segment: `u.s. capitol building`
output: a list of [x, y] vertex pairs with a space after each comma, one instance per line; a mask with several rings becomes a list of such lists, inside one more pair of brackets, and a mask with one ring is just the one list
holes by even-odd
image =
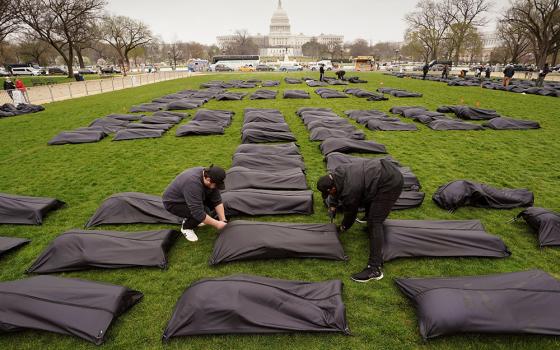
[[[331, 47], [337, 44], [342, 46], [344, 39], [343, 35], [321, 34], [317, 36], [310, 36], [302, 34], [292, 34], [290, 22], [287, 13], [282, 7], [282, 1], [278, 0], [278, 8], [275, 10], [271, 19], [269, 35], [254, 35], [250, 38], [260, 47], [260, 56], [271, 56], [284, 57], [285, 55], [292, 56], [302, 56], [302, 46], [314, 38], [321, 44]], [[217, 45], [222, 49], [224, 49], [236, 40], [236, 35], [217, 36]]]

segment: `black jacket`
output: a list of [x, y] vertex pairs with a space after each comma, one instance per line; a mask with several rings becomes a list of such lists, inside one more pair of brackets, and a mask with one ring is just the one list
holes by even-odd
[[513, 66], [508, 66], [510, 67], [506, 67], [503, 72], [506, 78], [507, 77], [512, 78], [514, 75], [515, 71]]
[[369, 159], [363, 162], [359, 162], [341, 165], [336, 168], [332, 174], [333, 179], [337, 190], [336, 199], [343, 208], [344, 212], [344, 218], [342, 224], [347, 230], [353, 225], [360, 207], [365, 208], [373, 201], [377, 193], [386, 190], [390, 190], [396, 187], [402, 187], [403, 177], [399, 170], [389, 161], [382, 159]]
[[162, 199], [164, 203], [186, 204], [193, 218], [201, 222], [205, 219], [206, 215], [205, 208], [205, 203], [212, 202], [215, 206], [222, 203], [221, 195], [219, 189], [210, 189], [204, 186], [203, 179], [203, 167], [196, 167], [186, 170], [176, 177], [172, 183], [168, 186], [163, 195]]
[[6, 90], [14, 90], [16, 88], [14, 83], [12, 82], [4, 81], [3, 85], [3, 89]]
[[320, 66], [319, 71], [321, 74], [324, 74], [325, 71], [324, 66]]

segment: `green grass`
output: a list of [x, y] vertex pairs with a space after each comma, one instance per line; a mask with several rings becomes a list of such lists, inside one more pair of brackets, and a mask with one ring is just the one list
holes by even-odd
[[[204, 108], [229, 109], [237, 112], [234, 121], [223, 136], [176, 138], [173, 129], [160, 139], [114, 142], [108, 138], [97, 144], [47, 146], [47, 141], [60, 131], [88, 125], [94, 119], [111, 113], [126, 112], [130, 106], [182, 89], [197, 88], [201, 82], [213, 79], [284, 79], [284, 73], [200, 76], [45, 105], [47, 110], [39, 114], [0, 119], [0, 192], [58, 198], [67, 202], [68, 206], [48, 216], [42, 226], [0, 225], [0, 235], [30, 238], [32, 243], [0, 259], [0, 279], [4, 281], [25, 278], [24, 271], [54, 238], [68, 229], [82, 227], [104, 199], [116, 192], [133, 191], [160, 194], [174, 177], [186, 168], [214, 163], [227, 168], [231, 165], [231, 156], [239, 143], [243, 109], [247, 107], [277, 108], [282, 111], [296, 136], [306, 163], [308, 184], [314, 189], [318, 177], [326, 171], [317, 143], [308, 141], [308, 132], [294, 112], [301, 106], [330, 107], [340, 114], [347, 109], [376, 109], [387, 111], [393, 105], [421, 105], [434, 109], [440, 105], [465, 103], [498, 110], [503, 115], [540, 121], [543, 129], [524, 131], [433, 131], [419, 124], [419, 132], [374, 132], [364, 129], [369, 139], [385, 144], [391, 155], [416, 173], [427, 195], [421, 208], [391, 213], [391, 218], [410, 219], [481, 219], [488, 231], [501, 237], [514, 254], [507, 259], [403, 259], [385, 264], [386, 278], [379, 282], [366, 284], [353, 283], [348, 276], [364, 267], [368, 255], [367, 239], [358, 225], [343, 235], [341, 239], [350, 261], [292, 260], [244, 262], [209, 268], [207, 263], [217, 232], [209, 227], [198, 230], [200, 241], [193, 245], [181, 238], [171, 249], [169, 270], [149, 269], [89, 270], [58, 275], [124, 285], [144, 292], [144, 299], [115, 322], [109, 330], [104, 349], [140, 348], [241, 349], [394, 349], [411, 348], [434, 349], [462, 349], [559, 348], [560, 341], [558, 337], [518, 336], [458, 335], [424, 342], [419, 335], [414, 307], [397, 289], [392, 278], [409, 276], [452, 276], [486, 274], [540, 268], [560, 278], [558, 249], [538, 249], [535, 236], [523, 222], [506, 223], [522, 209], [500, 210], [461, 208], [452, 214], [437, 207], [429, 198], [440, 185], [455, 179], [470, 179], [499, 187], [528, 188], [535, 192], [535, 205], [560, 210], [559, 165], [560, 99], [487, 90], [470, 87], [449, 87], [441, 83], [395, 78], [373, 73], [357, 74], [370, 82], [357, 87], [373, 90], [381, 86], [403, 88], [424, 93], [424, 98], [398, 99], [372, 103], [358, 98], [323, 100], [312, 91], [310, 100], [283, 100], [253, 101], [209, 102]], [[223, 276], [240, 273], [254, 274], [285, 279], [317, 281], [340, 278], [345, 284], [343, 295], [352, 336], [315, 334], [220, 336], [191, 337], [174, 340], [165, 346], [160, 339], [175, 303], [188, 285], [201, 278]], [[28, 331], [0, 335], [0, 349], [94, 349], [93, 345], [77, 338], [44, 332]], [[314, 215], [258, 218], [264, 220], [299, 222], [327, 222], [328, 218], [316, 193]], [[122, 225], [101, 228], [131, 231], [174, 227], [166, 225]], [[279, 89], [311, 89], [304, 85], [286, 85], [283, 81]]]

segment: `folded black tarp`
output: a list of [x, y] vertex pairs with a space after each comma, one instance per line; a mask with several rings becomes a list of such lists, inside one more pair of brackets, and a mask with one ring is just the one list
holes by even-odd
[[332, 89], [326, 88], [320, 88], [315, 90], [316, 93], [323, 98], [348, 98], [348, 95], [340, 91]]
[[301, 90], [285, 90], [283, 96], [284, 99], [309, 99], [310, 97], [309, 93], [307, 91]]
[[188, 118], [189, 114], [170, 111], [158, 111], [154, 113], [153, 112], [153, 116], [168, 117], [178, 117], [182, 119]]
[[251, 100], [260, 99], [276, 99], [278, 92], [274, 90], [256, 90], [250, 97]]
[[350, 77], [346, 80], [348, 80], [348, 82], [353, 83], [367, 83], [368, 81], [361, 79], [358, 77]]
[[165, 132], [165, 130], [157, 129], [125, 129], [118, 131], [112, 141], [134, 140], [138, 139], [153, 138], [160, 138]]
[[321, 143], [320, 148], [323, 155], [326, 155], [333, 152], [350, 153], [354, 152], [363, 153], [387, 153], [385, 146], [377, 143], [373, 141], [357, 140], [350, 139], [346, 138], [333, 138], [325, 140]]
[[99, 142], [108, 135], [101, 129], [94, 130], [92, 129], [90, 130], [82, 130], [64, 131], [60, 133], [48, 142], [48, 145], [58, 145], [71, 144], [92, 143]]
[[371, 120], [378, 120], [392, 122], [390, 121], [398, 122], [401, 120], [396, 117], [389, 117], [386, 113], [376, 110], [349, 110], [344, 112], [346, 115], [360, 124], [365, 125]]
[[405, 90], [397, 89], [388, 87], [386, 88], [378, 88], [377, 91], [381, 93], [387, 94], [391, 94], [392, 96], [399, 97], [422, 97], [421, 93], [412, 92]]
[[339, 238], [335, 224], [312, 224], [242, 221], [230, 222], [220, 233], [214, 244], [214, 249], [209, 261], [210, 265], [243, 260], [293, 258], [314, 258], [334, 260], [347, 260]]
[[182, 118], [177, 116], [164, 116], [154, 115], [152, 116], [146, 116], [141, 118], [141, 122], [143, 123], [152, 124], [177, 124], [181, 122]]
[[159, 111], [165, 108], [166, 107], [166, 103], [143, 103], [145, 104], [136, 105], [131, 107], [129, 111], [129, 112], [133, 113], [138, 112], [154, 112]]
[[231, 216], [246, 215], [250, 216], [265, 215], [274, 215], [297, 214], [309, 215], [313, 213], [313, 191], [308, 190], [300, 191], [280, 191], [256, 189], [242, 189], [238, 190], [226, 191], [222, 193], [222, 198], [225, 208], [226, 216]]
[[39, 105], [21, 103], [16, 106], [10, 103], [6, 103], [0, 106], [0, 118], [5, 117], [9, 117], [26, 114], [39, 112], [44, 110], [44, 107]]
[[360, 130], [349, 131], [342, 129], [338, 129], [323, 127], [317, 127], [309, 131], [310, 135], [309, 139], [312, 141], [322, 141], [326, 140], [330, 138], [347, 138], [357, 140], [364, 140], [366, 137], [364, 133]]
[[164, 130], [166, 131], [170, 129], [176, 125], [172, 124], [156, 124], [136, 123], [129, 123], [126, 128], [129, 129], [145, 129], [160, 130]]
[[464, 122], [460, 120], [441, 119], [437, 119], [429, 122], [427, 125], [430, 129], [441, 131], [444, 130], [485, 130], [481, 125]]
[[470, 206], [486, 208], [507, 209], [518, 207], [527, 207], [532, 206], [534, 199], [533, 193], [526, 189], [498, 189], [487, 185], [466, 180], [458, 180], [445, 184], [437, 189], [432, 198], [437, 205], [444, 209], [453, 210], [463, 206]]
[[386, 220], [384, 223], [385, 241], [383, 249], [383, 261], [389, 261], [397, 258], [418, 257], [487, 257], [502, 258], [511, 255], [504, 243], [499, 237], [487, 233], [479, 220], [440, 220], [436, 221], [428, 220]]
[[482, 124], [485, 127], [497, 130], [511, 130], [534, 129], [539, 129], [540, 127], [539, 123], [535, 121], [527, 120], [522, 120], [504, 117], [497, 117], [499, 118], [494, 118]]
[[26, 239], [10, 237], [6, 237], [0, 236], [0, 258], [4, 254], [11, 250], [18, 248], [30, 242], [30, 240]]
[[185, 291], [176, 305], [172, 316], [163, 334], [164, 340], [180, 336], [219, 334], [262, 334], [296, 332], [340, 332], [349, 334], [344, 303], [342, 299], [342, 282], [338, 280], [319, 282], [305, 282], [282, 280], [246, 275], [239, 275], [200, 280], [194, 283]]
[[533, 230], [537, 232], [540, 247], [547, 246], [560, 246], [560, 214], [547, 209], [536, 207], [530, 207], [520, 213], [517, 217], [522, 217]]
[[310, 107], [300, 107], [296, 112], [297, 115], [301, 117], [303, 113], [308, 112], [320, 112], [333, 113], [331, 108]]
[[54, 198], [34, 197], [8, 194], [4, 193], [0, 193], [0, 224], [17, 224], [40, 225], [42, 224], [44, 216], [51, 211], [57, 210], [66, 204], [64, 202]]
[[298, 84], [302, 83], [302, 80], [293, 78], [285, 78], [284, 81], [288, 84]]
[[397, 200], [392, 209], [393, 210], [403, 210], [415, 208], [421, 206], [424, 200], [425, 196], [425, 192], [409, 191], [403, 191], [400, 196]]
[[417, 131], [418, 129], [414, 124], [397, 121], [389, 121], [377, 119], [370, 119], [366, 125], [367, 128], [374, 131]]
[[352, 125], [350, 123], [347, 119], [343, 118], [334, 118], [326, 117], [328, 118], [323, 118], [311, 121], [306, 124], [307, 130], [313, 130], [314, 128], [323, 127], [340, 129], [349, 130], [356, 130], [356, 128]]
[[438, 112], [445, 113], [454, 113], [458, 118], [470, 120], [488, 120], [501, 116], [494, 110], [484, 109], [461, 105], [456, 106], [442, 106], [437, 109]]
[[130, 123], [127, 121], [115, 119], [113, 118], [105, 117], [103, 118], [99, 118], [90, 123], [89, 127], [98, 127], [103, 128], [103, 130], [107, 133], [115, 132], [116, 131], [125, 127]]
[[210, 121], [222, 124], [222, 125], [227, 126], [231, 124], [233, 117], [235, 113], [231, 111], [223, 110], [216, 110], [200, 109], [194, 114], [192, 121]]
[[182, 125], [177, 129], [176, 134], [177, 137], [192, 135], [207, 135], [224, 134], [224, 126], [218, 123], [210, 121], [190, 121], [188, 124]]
[[232, 190], [252, 188], [257, 189], [282, 190], [305, 190], [308, 188], [305, 176], [302, 169], [298, 168], [283, 170], [278, 170], [272, 171], [264, 169], [252, 169], [244, 167], [236, 166], [229, 169], [226, 173], [225, 186], [226, 190]]
[[331, 85], [347, 85], [350, 84], [346, 81], [338, 79], [327, 77], [323, 77], [324, 81]]
[[165, 105], [165, 110], [171, 111], [176, 110], [186, 110], [198, 108], [204, 104], [204, 100], [186, 98], [188, 99], [181, 99], [170, 102]]
[[460, 333], [523, 334], [560, 335], [560, 322], [558, 322], [558, 310], [560, 306], [560, 283], [550, 275], [540, 270], [482, 276], [462, 277], [396, 279], [396, 283], [401, 290], [416, 306], [419, 323], [420, 333], [424, 339]]
[[290, 170], [296, 168], [303, 170], [306, 168], [301, 155], [280, 155], [270, 154], [248, 153], [235, 153], [232, 159], [232, 167], [236, 167], [238, 166], [250, 169], [272, 171]]
[[156, 223], [177, 224], [181, 222], [181, 219], [168, 212], [163, 205], [161, 197], [137, 192], [116, 193], [105, 200], [90, 219], [85, 227], [90, 227], [105, 224], [121, 224], [144, 223]]
[[74, 229], [66, 232], [57, 237], [39, 256], [27, 271], [29, 273], [49, 273], [82, 270], [93, 268], [122, 268], [138, 266], [166, 268], [168, 263], [167, 252], [178, 235], [177, 231], [169, 230], [134, 232], [102, 231], [90, 231]]
[[251, 122], [249, 123], [245, 123], [242, 128], [241, 130], [242, 132], [246, 130], [252, 129], [264, 131], [275, 132], [290, 132], [290, 128], [288, 124], [286, 123], [281, 123], [259, 122]]
[[109, 327], [115, 319], [137, 303], [143, 297], [143, 293], [121, 286], [76, 279], [63, 278], [51, 276], [38, 276], [16, 281], [0, 282], [0, 333], [27, 330], [39, 330], [74, 336], [84, 339], [98, 345], [103, 343]]
[[267, 81], [263, 81], [261, 85], [263, 86], [261, 87], [270, 87], [279, 86], [280, 84], [280, 82], [279, 81], [275, 81], [265, 80]]
[[389, 99], [385, 97], [381, 94], [373, 92], [360, 89], [356, 89], [352, 88], [350, 89], [345, 89], [344, 91], [345, 93], [353, 95], [360, 98], [367, 98], [368, 101], [384, 101]]
[[282, 142], [297, 141], [295, 135], [290, 132], [275, 132], [253, 129], [249, 129], [242, 132], [242, 143], [257, 143], [278, 142]]
[[225, 92], [220, 94], [219, 94], [214, 98], [218, 101], [229, 101], [242, 100], [246, 95], [246, 93], [238, 92]]
[[328, 86], [329, 84], [325, 82], [315, 80], [309, 79], [311, 80], [305, 80], [305, 83], [310, 87], [317, 87]]
[[404, 111], [408, 110], [409, 109], [421, 109], [425, 111], [427, 111], [427, 108], [420, 106], [394, 106], [389, 109], [390, 113], [403, 115]]
[[141, 120], [139, 119], [145, 115], [137, 114], [111, 114], [106, 116], [106, 117], [115, 119], [119, 120], [130, 121], [136, 121]]
[[444, 113], [438, 112], [428, 111], [423, 108], [408, 108], [403, 110], [400, 114], [405, 117], [415, 119], [420, 116], [429, 117], [445, 117]]
[[245, 144], [239, 145], [236, 149], [235, 153], [256, 153], [262, 155], [266, 154], [275, 155], [301, 155], [297, 144], [293, 143], [278, 144], [274, 145], [252, 144]]
[[244, 124], [256, 122], [271, 123], [285, 123], [284, 116], [280, 112], [262, 111], [244, 111]]

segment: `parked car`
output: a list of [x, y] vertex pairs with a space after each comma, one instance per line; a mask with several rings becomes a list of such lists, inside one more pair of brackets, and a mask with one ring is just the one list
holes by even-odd
[[4, 76], [9, 76], [11, 75], [10, 72], [8, 72], [5, 68], [1, 67], [0, 68], [0, 76], [6, 77]]
[[102, 68], [101, 69], [101, 73], [106, 74], [120, 74], [121, 72], [122, 71], [118, 68], [113, 66], [107, 66]]
[[219, 72], [232, 71], [234, 70], [230, 67], [223, 64], [218, 64], [214, 67], [214, 71]]
[[85, 67], [87, 68], [82, 68], [78, 70], [79, 74], [97, 74], [98, 72], [98, 71], [92, 68]]
[[332, 71], [334, 68], [332, 62], [329, 60], [321, 60], [323, 61], [314, 62], [309, 64], [309, 68], [313, 71], [317, 71], [319, 70], [321, 65], [323, 65], [325, 71]]
[[274, 67], [266, 65], [267, 64], [260, 64], [256, 66], [256, 71], [274, 71], [275, 69]]
[[251, 65], [245, 65], [247, 66], [243, 66], [239, 68], [239, 71], [242, 72], [255, 72], [256, 68]]
[[47, 70], [47, 74], [50, 75], [67, 75], [68, 73], [66, 70], [59, 67], [48, 67]]
[[294, 71], [303, 71], [303, 67], [302, 66], [298, 64], [293, 64], [295, 65], [286, 65], [280, 66], [280, 68], [279, 70], [283, 72]]
[[38, 70], [32, 67], [16, 67], [12, 68], [12, 74], [15, 75], [20, 75], [37, 76], [41, 75], [41, 72]]

